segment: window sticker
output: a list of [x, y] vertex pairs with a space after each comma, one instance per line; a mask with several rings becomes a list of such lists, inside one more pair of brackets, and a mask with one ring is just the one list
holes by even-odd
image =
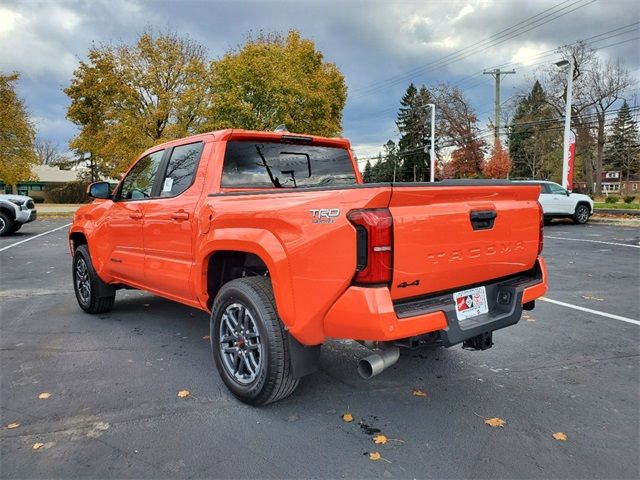
[[171, 192], [173, 184], [173, 178], [171, 177], [166, 177], [164, 183], [163, 188], [163, 192]]

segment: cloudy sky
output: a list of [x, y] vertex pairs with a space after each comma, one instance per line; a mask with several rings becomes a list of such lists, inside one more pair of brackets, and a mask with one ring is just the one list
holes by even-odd
[[216, 58], [242, 43], [249, 31], [286, 31], [293, 28], [314, 41], [328, 61], [335, 62], [345, 75], [349, 91], [343, 122], [344, 133], [360, 156], [372, 155], [389, 139], [397, 139], [394, 121], [400, 97], [410, 82], [429, 85], [446, 82], [458, 85], [467, 94], [484, 124], [493, 115], [494, 81], [481, 70], [497, 66], [516, 70], [517, 74], [504, 77], [502, 101], [521, 92], [538, 69], [557, 60], [552, 49], [586, 38], [603, 58], [620, 57], [635, 77], [640, 79], [640, 3], [636, 0], [574, 0], [348, 1], [183, 1], [101, 0], [69, 1], [32, 1], [0, 0], [0, 71], [20, 71], [19, 93], [36, 122], [40, 136], [58, 141], [63, 151], [77, 130], [65, 117], [68, 101], [62, 90], [69, 82], [80, 58], [84, 59], [91, 43], [112, 42], [133, 42], [146, 27], [175, 30], [178, 34], [187, 34], [206, 47], [210, 58]]

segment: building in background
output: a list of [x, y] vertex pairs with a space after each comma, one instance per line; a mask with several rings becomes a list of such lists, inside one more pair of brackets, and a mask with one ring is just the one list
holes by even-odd
[[39, 197], [44, 199], [45, 202], [50, 201], [46, 190], [71, 182], [75, 182], [80, 180], [81, 171], [75, 170], [63, 170], [57, 167], [45, 165], [37, 165], [32, 168], [33, 175], [39, 180], [30, 180], [20, 181], [15, 185], [7, 185], [0, 179], [0, 191], [7, 193], [15, 193], [21, 195], [28, 195], [35, 199]]
[[[640, 195], [640, 175], [630, 175], [629, 179], [623, 178], [623, 174], [619, 171], [607, 171], [602, 173], [602, 190], [603, 194], [608, 194], [610, 193], [624, 195]], [[586, 191], [586, 182], [582, 181], [574, 182], [574, 191]], [[595, 190], [595, 182], [593, 187]]]

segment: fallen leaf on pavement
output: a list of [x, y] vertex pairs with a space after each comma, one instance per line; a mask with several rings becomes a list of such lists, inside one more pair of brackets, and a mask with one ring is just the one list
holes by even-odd
[[177, 395], [179, 396], [177, 397], [183, 398], [188, 397], [190, 394], [191, 393], [187, 390], [180, 390]]
[[504, 420], [497, 417], [486, 419], [485, 420], [485, 424], [495, 428], [496, 427], [502, 427], [507, 423]]
[[37, 450], [44, 446], [44, 444], [39, 442], [37, 442], [33, 444], [32, 447], [33, 450]]
[[427, 395], [425, 392], [419, 389], [414, 389], [412, 392], [413, 396], [422, 397], [426, 397]]
[[210, 338], [210, 336], [206, 335], [208, 336], [203, 336], [202, 339], [205, 340], [209, 340]]
[[381, 459], [381, 457], [380, 453], [376, 452], [372, 452], [370, 453], [369, 454], [369, 459], [375, 461], [377, 461]]
[[566, 441], [567, 439], [567, 435], [562, 432], [558, 432], [553, 434], [553, 438], [559, 441]]
[[18, 423], [11, 423], [7, 425], [8, 430], [9, 429], [13, 429], [18, 427], [21, 425]]
[[388, 440], [386, 436], [382, 434], [378, 434], [373, 437], [374, 444], [386, 444]]
[[46, 399], [50, 398], [51, 394], [47, 392], [42, 392], [44, 393], [40, 393], [38, 396], [39, 399]]
[[605, 300], [604, 299], [592, 296], [589, 296], [581, 295], [582, 298], [586, 300], [592, 300], [601, 302]]
[[342, 418], [344, 422], [349, 423], [353, 421], [353, 417], [351, 413], [347, 412], [343, 414]]

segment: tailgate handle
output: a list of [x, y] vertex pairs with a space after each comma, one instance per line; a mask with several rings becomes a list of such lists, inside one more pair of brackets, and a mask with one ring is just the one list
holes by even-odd
[[472, 226], [474, 230], [482, 230], [489, 229], [493, 228], [494, 222], [497, 216], [497, 212], [493, 210], [477, 210], [470, 212], [470, 218]]

